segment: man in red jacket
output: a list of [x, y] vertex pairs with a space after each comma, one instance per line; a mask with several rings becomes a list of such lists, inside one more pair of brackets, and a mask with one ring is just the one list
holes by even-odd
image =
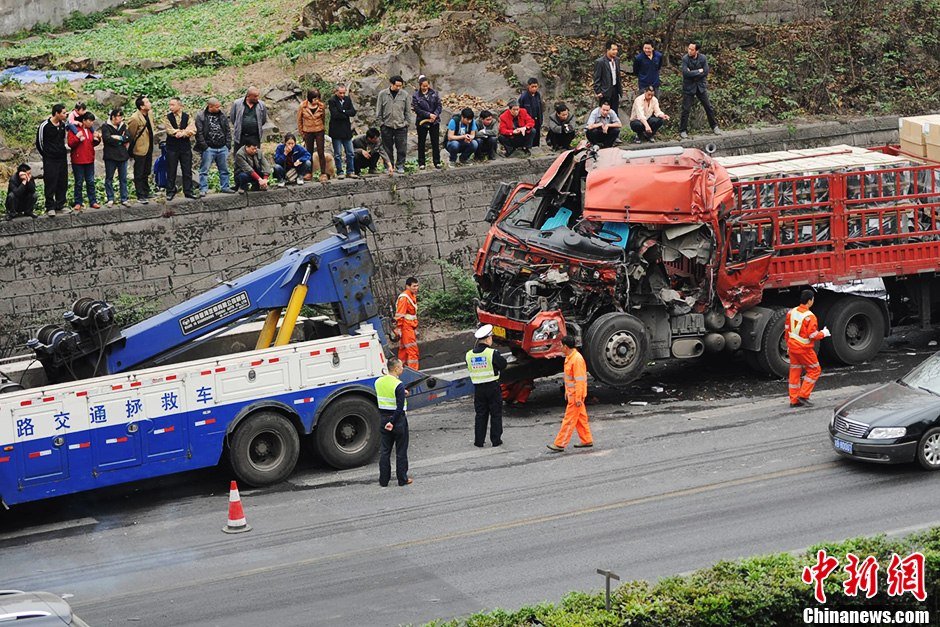
[[67, 143], [71, 150], [71, 158], [74, 181], [74, 211], [81, 212], [83, 205], [82, 184], [86, 187], [90, 208], [97, 209], [101, 207], [97, 201], [95, 187], [95, 147], [101, 143], [100, 132], [92, 131], [96, 117], [92, 112], [87, 112], [78, 119], [79, 125], [75, 132], [69, 130], [67, 137]]
[[527, 157], [530, 153], [530, 149], [533, 144], [535, 122], [525, 109], [521, 108], [517, 100], [513, 99], [509, 102], [507, 110], [500, 115], [499, 122], [499, 143], [504, 147], [506, 157], [511, 156], [517, 149], [521, 149]]
[[789, 393], [790, 407], [812, 406], [809, 398], [821, 373], [818, 359], [813, 343], [831, 335], [827, 327], [819, 331], [816, 316], [810, 310], [814, 302], [814, 292], [808, 289], [801, 292], [800, 305], [787, 313], [786, 322], [787, 343], [790, 361], [789, 380]]

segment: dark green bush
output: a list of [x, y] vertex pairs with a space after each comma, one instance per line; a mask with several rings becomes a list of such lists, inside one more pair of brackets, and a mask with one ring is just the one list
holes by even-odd
[[463, 324], [472, 324], [476, 319], [476, 309], [475, 300], [479, 295], [476, 283], [471, 273], [446, 261], [438, 260], [445, 276], [445, 289], [431, 290], [420, 298], [422, 311], [432, 319]]

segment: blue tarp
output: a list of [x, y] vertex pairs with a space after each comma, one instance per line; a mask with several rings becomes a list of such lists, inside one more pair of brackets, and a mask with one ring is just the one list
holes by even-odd
[[32, 83], [42, 84], [55, 82], [61, 79], [69, 81], [91, 78], [100, 78], [100, 75], [90, 74], [91, 73], [52, 70], [33, 70], [26, 66], [17, 66], [0, 71], [0, 82], [9, 77], [13, 78], [23, 84]]

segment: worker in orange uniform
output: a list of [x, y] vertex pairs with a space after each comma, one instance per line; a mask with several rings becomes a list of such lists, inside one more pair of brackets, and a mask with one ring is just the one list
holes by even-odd
[[397, 298], [395, 318], [400, 340], [398, 356], [405, 366], [417, 370], [419, 366], [419, 353], [416, 330], [418, 325], [418, 309], [417, 305], [418, 281], [416, 277], [410, 277], [406, 280], [405, 289]]
[[802, 291], [800, 297], [800, 305], [787, 313], [786, 320], [787, 343], [790, 361], [789, 378], [789, 399], [791, 408], [813, 405], [809, 398], [821, 373], [818, 357], [814, 349], [814, 342], [831, 335], [827, 327], [819, 330], [817, 318], [810, 310], [814, 303], [814, 292], [808, 289]]
[[563, 422], [554, 443], [547, 445], [552, 452], [563, 452], [572, 437], [572, 432], [576, 429], [580, 440], [580, 444], [575, 444], [574, 448], [588, 448], [593, 446], [593, 439], [589, 426], [585, 403], [587, 392], [587, 372], [584, 358], [576, 348], [576, 339], [570, 335], [566, 335], [562, 340], [562, 349], [565, 355], [564, 372], [565, 395], [567, 404]]

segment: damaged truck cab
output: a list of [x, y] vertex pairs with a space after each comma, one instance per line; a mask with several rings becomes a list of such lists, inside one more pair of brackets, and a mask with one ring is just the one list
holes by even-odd
[[531, 358], [561, 357], [560, 339], [567, 334], [579, 336], [593, 377], [612, 385], [624, 385], [639, 376], [650, 358], [697, 357], [707, 350], [735, 350], [741, 347], [739, 303], [758, 302], [767, 267], [753, 271], [737, 268], [728, 276], [721, 243], [727, 209], [733, 197], [729, 174], [702, 151], [674, 148], [640, 151], [590, 148], [570, 151], [560, 155], [536, 186], [520, 185], [510, 191], [505, 187], [496, 195], [490, 217], [494, 223], [475, 261], [475, 275], [482, 293], [477, 315], [482, 323], [492, 323], [501, 339]]
[[[784, 335], [785, 314], [804, 286], [818, 289], [814, 310], [833, 335], [821, 348], [826, 356], [843, 364], [859, 364], [877, 354], [894, 318], [929, 324], [940, 270], [940, 164], [922, 163], [889, 147], [871, 150], [847, 145], [715, 159], [699, 150], [674, 147], [646, 150], [581, 148], [561, 154], [537, 184], [501, 185], [486, 217], [492, 225], [473, 265], [480, 292], [478, 319], [495, 326], [495, 334], [534, 373], [536, 366], [561, 356], [560, 339], [568, 333], [579, 337], [590, 371], [601, 383], [625, 385], [640, 376], [650, 359], [697, 357], [705, 353], [743, 353], [748, 365], [765, 374], [785, 376], [789, 366]], [[877, 284], [877, 294], [863, 289], [868, 278]]]

